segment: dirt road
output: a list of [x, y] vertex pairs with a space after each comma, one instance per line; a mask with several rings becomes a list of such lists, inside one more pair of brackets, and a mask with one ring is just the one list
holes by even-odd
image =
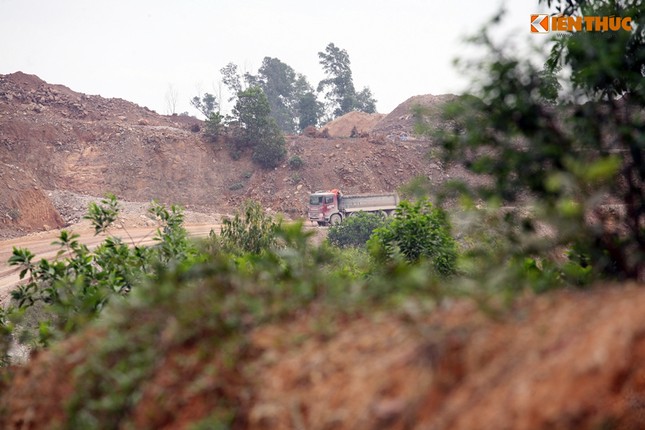
[[[33, 261], [38, 261], [42, 258], [53, 259], [60, 248], [52, 243], [60, 234], [59, 229], [8, 240], [0, 241], [0, 305], [4, 305], [8, 300], [10, 291], [20, 282], [18, 268], [9, 266], [7, 262], [12, 254], [13, 247], [27, 248], [37, 256]], [[156, 227], [131, 227], [133, 228], [115, 230], [111, 235], [121, 238], [124, 242], [139, 245], [151, 245], [154, 241]], [[68, 229], [80, 235], [79, 241], [91, 248], [98, 246], [107, 236], [102, 234], [97, 236], [89, 225], [80, 225]], [[219, 232], [220, 224], [194, 224], [185, 226], [191, 237], [206, 237], [212, 229]]]

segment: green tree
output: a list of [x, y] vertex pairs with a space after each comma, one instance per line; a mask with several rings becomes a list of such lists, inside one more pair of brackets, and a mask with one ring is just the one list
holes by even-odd
[[222, 77], [222, 82], [228, 89], [231, 95], [228, 100], [230, 102], [236, 99], [238, 93], [242, 91], [242, 81], [238, 71], [238, 66], [231, 62], [224, 67], [220, 70]]
[[413, 263], [425, 258], [429, 259], [437, 272], [442, 275], [450, 275], [456, 271], [457, 245], [451, 234], [451, 225], [445, 212], [440, 208], [433, 205], [428, 200], [420, 200], [415, 203], [404, 201], [400, 203], [392, 220], [383, 226], [375, 230], [368, 242], [368, 246], [373, 256], [378, 260], [386, 260], [400, 254], [408, 261]]
[[239, 130], [235, 140], [236, 149], [253, 148], [253, 159], [264, 167], [271, 168], [277, 166], [286, 154], [284, 138], [274, 119], [270, 115], [270, 107], [266, 96], [260, 87], [251, 87], [238, 93], [238, 99], [233, 112], [239, 123]]
[[303, 74], [298, 74], [295, 84], [295, 88], [294, 103], [297, 121], [298, 129], [300, 132], [310, 125], [315, 126], [318, 124], [324, 113], [324, 105], [317, 98], [314, 89]]
[[318, 53], [320, 63], [327, 77], [320, 81], [317, 88], [317, 92], [324, 92], [327, 103], [327, 108], [332, 117], [338, 117], [354, 110], [364, 110], [374, 112], [375, 102], [369, 88], [364, 88], [361, 92], [357, 94], [355, 89], [352, 75], [350, 58], [346, 50], [340, 48], [331, 43], [326, 47], [324, 52]]
[[317, 126], [324, 111], [324, 107], [322, 103], [318, 101], [316, 95], [312, 92], [306, 92], [299, 97], [297, 106], [299, 119], [298, 124], [300, 131], [304, 130], [307, 126]]
[[374, 98], [370, 89], [366, 87], [362, 90], [356, 94], [355, 101], [355, 110], [356, 110], [368, 113], [376, 113], [376, 101]]
[[578, 88], [586, 91], [587, 95], [595, 99], [621, 98], [627, 94], [642, 96], [643, 86], [643, 77], [645, 73], [645, 55], [643, 46], [645, 42], [645, 29], [643, 28], [645, 4], [642, 0], [624, 1], [573, 0], [569, 1], [557, 0], [538, 0], [554, 8], [556, 13], [566, 15], [619, 17], [623, 18], [628, 17], [632, 19], [633, 31], [580, 32], [570, 33], [560, 38], [553, 38], [551, 55], [547, 63], [547, 69], [553, 71], [567, 66], [571, 68], [571, 83]]
[[220, 106], [215, 96], [209, 93], [204, 93], [204, 96], [196, 96], [191, 99], [191, 105], [201, 112], [205, 117], [205, 133], [207, 137], [213, 141], [216, 141], [221, 134], [224, 127], [223, 121], [224, 119], [219, 110]]
[[[463, 185], [470, 198], [479, 198], [497, 208], [502, 204], [533, 209], [507, 212], [502, 215], [508, 224], [506, 236], [510, 258], [537, 256], [544, 258], [563, 247], [575, 250], [572, 254], [582, 269], [591, 266], [597, 275], [645, 279], [645, 118], [642, 114], [645, 101], [645, 22], [643, 2], [566, 1], [548, 0], [547, 4], [566, 14], [631, 16], [635, 24], [633, 31], [575, 32], [551, 38], [552, 49], [544, 71], [527, 59], [520, 58], [510, 49], [496, 46], [485, 32], [477, 39], [493, 53], [485, 62], [465, 67], [481, 72], [471, 96], [464, 96], [446, 108], [447, 127], [437, 138], [446, 151], [447, 161], [461, 163], [472, 172], [486, 177], [487, 181], [477, 181], [475, 186]], [[538, 228], [552, 233], [540, 234]], [[553, 81], [557, 75], [562, 83]], [[557, 74], [560, 69], [570, 72]]]
[[276, 58], [265, 57], [260, 67], [256, 78], [257, 84], [264, 91], [270, 106], [271, 115], [275, 120], [280, 129], [286, 132], [291, 132], [295, 131], [296, 122], [295, 99], [295, 92], [296, 74], [293, 68]]
[[233, 110], [234, 117], [238, 120], [240, 128], [239, 134], [236, 139], [239, 146], [246, 147], [253, 147], [262, 139], [270, 121], [270, 107], [266, 96], [260, 87], [251, 87], [238, 93], [237, 100]]
[[286, 156], [285, 142], [283, 134], [275, 122], [273, 118], [269, 118], [268, 122], [265, 128], [261, 130], [262, 134], [254, 150], [252, 158], [258, 164], [265, 168], [276, 168]]
[[328, 233], [328, 239], [331, 244], [340, 247], [363, 247], [367, 242], [375, 230], [385, 224], [386, 220], [383, 216], [373, 213], [359, 212], [347, 218], [341, 223], [330, 227]]
[[272, 116], [282, 131], [286, 133], [292, 133], [297, 131], [302, 123], [309, 125], [317, 123], [321, 113], [320, 104], [316, 99], [313, 89], [304, 75], [296, 73], [294, 69], [277, 58], [265, 57], [256, 75], [246, 73], [245, 82], [250, 86], [257, 86], [263, 90], [267, 98]]
[[204, 93], [203, 97], [197, 96], [193, 97], [190, 101], [191, 105], [194, 107], [208, 119], [219, 107], [219, 103], [217, 101], [215, 96], [209, 93]]
[[216, 141], [221, 134], [224, 129], [224, 117], [218, 112], [211, 112], [209, 116], [205, 122], [205, 133], [212, 141]]

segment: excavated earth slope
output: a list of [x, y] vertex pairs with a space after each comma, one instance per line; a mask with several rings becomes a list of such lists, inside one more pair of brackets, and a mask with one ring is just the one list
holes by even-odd
[[[160, 333], [160, 340], [174, 346], [158, 359], [154, 374], [139, 385], [131, 408], [120, 417], [121, 428], [154, 429], [187, 429], [204, 418], [220, 413], [223, 405], [233, 406], [237, 412], [233, 428], [264, 429], [410, 429], [463, 430], [641, 429], [645, 424], [643, 409], [645, 402], [645, 289], [636, 285], [619, 287], [605, 286], [590, 292], [562, 292], [529, 299], [511, 309], [497, 314], [495, 319], [485, 316], [470, 302], [450, 303], [428, 315], [401, 311], [349, 317], [318, 325], [310, 316], [262, 327], [251, 333], [244, 362], [224, 365], [218, 343], [206, 334], [186, 344], [172, 338], [172, 325], [150, 329], [150, 333]], [[75, 377], [74, 368], [92, 360], [98, 334], [89, 330], [49, 351], [36, 355], [27, 366], [17, 369], [0, 392], [0, 427], [4, 429], [49, 428], [67, 420], [67, 406], [81, 382]]]
[[64, 221], [48, 197], [41, 188], [38, 181], [23, 169], [14, 165], [0, 162], [0, 236], [20, 234], [38, 229], [44, 229], [57, 228], [63, 226]]
[[[303, 136], [287, 136], [288, 154], [284, 164], [273, 170], [263, 170], [252, 163], [248, 153], [238, 160], [232, 160], [225, 144], [209, 142], [199, 130], [202, 121], [186, 116], [164, 116], [124, 100], [77, 93], [61, 85], [51, 85], [32, 75], [19, 72], [0, 76], [0, 162], [22, 169], [40, 191], [67, 191], [90, 196], [102, 196], [110, 191], [123, 200], [147, 202], [153, 199], [225, 213], [247, 198], [259, 200], [268, 208], [296, 217], [304, 216], [308, 191], [339, 188], [348, 193], [392, 191], [413, 177], [423, 175], [438, 183], [461, 172], [444, 168], [438, 161], [423, 159], [431, 146], [430, 142], [392, 136], [386, 139], [379, 134], [361, 138], [311, 138]], [[52, 219], [44, 218], [31, 224], [32, 230], [57, 225]], [[298, 170], [289, 170], [288, 159], [298, 155], [305, 164]], [[8, 219], [18, 206], [4, 204], [0, 218]], [[339, 125], [352, 123], [355, 112], [336, 120]], [[378, 115], [360, 119], [369, 127], [373, 127]], [[12, 178], [0, 175], [0, 188], [8, 185]]]

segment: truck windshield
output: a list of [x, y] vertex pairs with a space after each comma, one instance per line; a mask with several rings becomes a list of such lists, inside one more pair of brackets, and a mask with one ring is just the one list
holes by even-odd
[[310, 205], [320, 205], [322, 202], [322, 196], [320, 195], [311, 195], [310, 198]]

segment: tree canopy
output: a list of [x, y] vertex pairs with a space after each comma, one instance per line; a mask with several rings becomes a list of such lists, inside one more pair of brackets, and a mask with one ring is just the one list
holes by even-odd
[[[330, 43], [323, 52], [318, 53], [319, 61], [326, 76], [318, 85], [315, 90], [305, 75], [298, 73], [289, 65], [275, 57], [264, 57], [256, 73], [247, 72], [241, 74], [238, 66], [234, 63], [230, 62], [220, 70], [221, 78], [220, 82], [225, 86], [230, 96], [228, 101], [237, 101], [241, 93], [252, 87], [256, 87], [262, 90], [267, 99], [271, 116], [279, 128], [285, 133], [293, 133], [304, 130], [307, 126], [317, 126], [323, 122], [352, 111], [360, 111], [371, 113], [376, 112], [376, 101], [369, 87], [356, 91], [353, 80], [350, 61], [347, 51]], [[215, 102], [215, 108], [219, 108], [216, 101], [204, 98], [211, 95], [207, 93], [203, 96], [197, 96], [190, 102], [208, 118], [210, 113], [205, 113]], [[318, 99], [322, 92], [324, 102]]]
[[219, 104], [215, 96], [209, 93], [205, 93], [201, 96], [196, 96], [191, 99], [190, 103], [194, 107], [208, 119], [219, 108]]
[[363, 111], [369, 113], [374, 113], [376, 101], [373, 97], [370, 89], [366, 87], [357, 94], [354, 84], [352, 75], [350, 58], [346, 50], [338, 47], [333, 43], [329, 43], [323, 52], [318, 53], [319, 61], [327, 78], [320, 81], [317, 88], [317, 92], [324, 92], [324, 96], [327, 101], [327, 109], [329, 114], [334, 118], [355, 110]]
[[286, 153], [284, 138], [272, 115], [267, 97], [260, 87], [252, 86], [238, 94], [237, 102], [233, 110], [234, 115], [238, 122], [238, 132], [234, 139], [237, 150], [243, 150], [247, 148], [253, 148], [253, 159], [264, 167], [275, 167], [284, 157]]

